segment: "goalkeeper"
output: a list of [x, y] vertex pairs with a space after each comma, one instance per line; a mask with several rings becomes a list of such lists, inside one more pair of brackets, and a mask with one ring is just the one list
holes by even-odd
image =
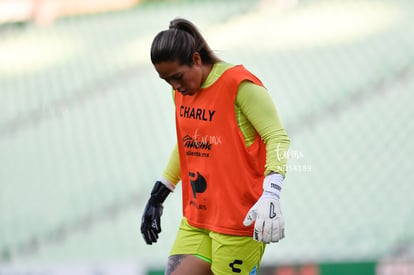
[[220, 60], [212, 51], [198, 30], [190, 21], [178, 18], [170, 22], [169, 29], [156, 34], [151, 46], [151, 60], [159, 76], [172, 86], [175, 110], [177, 142], [166, 168], [155, 184], [142, 216], [141, 233], [147, 244], [156, 243], [161, 229], [162, 205], [167, 196], [174, 191], [175, 185], [181, 180], [182, 184], [183, 216], [174, 245], [171, 250], [165, 274], [256, 274], [267, 243], [277, 242], [284, 237], [284, 219], [281, 212], [279, 199], [285, 172], [287, 151], [289, 146], [289, 139], [281, 124], [271, 97], [260, 80], [241, 65], [233, 65]]

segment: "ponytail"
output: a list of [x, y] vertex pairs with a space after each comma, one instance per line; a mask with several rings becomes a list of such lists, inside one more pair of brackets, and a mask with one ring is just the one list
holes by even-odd
[[153, 64], [169, 61], [177, 61], [181, 64], [191, 66], [194, 64], [192, 59], [195, 52], [200, 54], [202, 62], [206, 64], [213, 64], [220, 61], [220, 60], [213, 52], [195, 25], [186, 19], [178, 18], [171, 21], [168, 29], [157, 34], [152, 43], [151, 48], [151, 60]]

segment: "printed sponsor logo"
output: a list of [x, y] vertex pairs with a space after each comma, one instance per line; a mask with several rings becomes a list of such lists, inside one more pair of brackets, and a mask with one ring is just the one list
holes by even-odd
[[188, 135], [185, 135], [183, 139], [184, 147], [190, 149], [209, 150], [211, 150], [212, 145], [213, 144], [206, 140], [198, 140]]
[[271, 219], [275, 218], [277, 215], [275, 209], [274, 203], [272, 202], [270, 203], [270, 207], [269, 218]]
[[211, 152], [214, 146], [222, 144], [222, 139], [220, 136], [210, 135], [200, 135], [197, 128], [192, 136], [187, 133], [182, 139], [183, 144], [186, 151], [185, 152], [186, 156], [190, 156], [208, 158], [210, 157], [210, 150]]
[[270, 183], [270, 187], [277, 190], [281, 191], [281, 188], [278, 184], [274, 183]]
[[237, 260], [234, 260], [231, 264], [230, 262], [229, 266], [232, 270], [233, 273], [241, 273], [241, 268], [235, 266], [239, 266], [242, 265], [243, 261], [241, 260], [235, 259]]
[[[207, 183], [204, 177], [198, 172], [194, 173], [195, 172], [189, 172], [190, 179], [190, 183], [193, 193], [193, 199], [197, 199], [197, 193], [201, 194], [205, 192], [207, 188]], [[196, 201], [196, 200], [190, 200], [189, 204], [199, 210], [207, 210], [207, 205]]]
[[207, 183], [205, 179], [199, 172], [195, 173], [193, 172], [189, 172], [190, 179], [190, 183], [192, 188], [193, 193], [193, 197], [196, 198], [196, 194], [199, 193], [203, 193], [206, 191], [207, 187]]

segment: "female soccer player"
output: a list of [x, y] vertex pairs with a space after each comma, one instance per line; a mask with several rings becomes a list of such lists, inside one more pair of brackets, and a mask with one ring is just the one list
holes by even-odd
[[185, 275], [224, 274], [256, 274], [263, 255], [266, 243], [277, 242], [284, 237], [284, 219], [281, 213], [279, 199], [286, 168], [286, 154], [290, 141], [280, 121], [271, 97], [260, 80], [241, 65], [235, 65], [224, 62], [215, 55], [194, 24], [184, 19], [175, 19], [170, 22], [169, 29], [158, 33], [151, 44], [151, 60], [159, 76], [172, 86], [175, 105], [177, 144], [164, 171], [154, 186], [142, 217], [141, 232], [147, 244], [155, 243], [161, 230], [160, 218], [162, 214], [164, 200], [173, 191], [178, 181], [182, 181], [183, 216], [174, 245], [171, 250], [165, 273]]

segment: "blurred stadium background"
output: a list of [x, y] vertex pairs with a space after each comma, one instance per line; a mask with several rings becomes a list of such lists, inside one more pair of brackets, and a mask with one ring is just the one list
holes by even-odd
[[414, 137], [414, 2], [410, 0], [262, 0], [232, 0], [126, 1], [0, 0], [0, 275], [39, 274], [119, 275], [162, 274], [181, 216], [180, 187], [166, 202], [163, 220], [163, 231], [157, 244], [146, 247], [139, 232], [140, 216], [154, 181], [163, 169], [175, 141], [173, 107], [168, 85], [158, 78], [149, 60], [150, 43], [157, 32], [167, 28], [170, 20], [179, 16], [194, 21], [221, 58], [232, 63], [242, 63], [262, 79], [275, 101], [281, 118], [292, 140], [289, 156], [288, 172], [282, 198], [282, 207], [286, 220], [286, 238], [278, 244], [269, 245], [264, 256], [262, 274], [290, 275], [345, 274], [414, 275], [414, 179], [413, 175]]

